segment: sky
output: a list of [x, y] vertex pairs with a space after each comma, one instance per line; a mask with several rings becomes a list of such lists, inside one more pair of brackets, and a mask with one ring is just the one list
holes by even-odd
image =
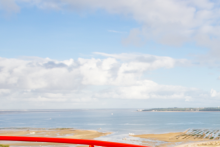
[[165, 107], [219, 107], [220, 98], [220, 2], [216, 0], [121, 0], [114, 1], [110, 0], [0, 0], [0, 109], [97, 109], [120, 108], [133, 108], [137, 109]]

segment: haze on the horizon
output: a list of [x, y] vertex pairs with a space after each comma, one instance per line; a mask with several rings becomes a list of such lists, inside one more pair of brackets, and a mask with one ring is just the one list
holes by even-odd
[[107, 0], [0, 0], [0, 109], [55, 109], [96, 108], [131, 108], [176, 107], [217, 107], [220, 100], [220, 14], [220, 3], [216, 0], [121, 0], [114, 1]]

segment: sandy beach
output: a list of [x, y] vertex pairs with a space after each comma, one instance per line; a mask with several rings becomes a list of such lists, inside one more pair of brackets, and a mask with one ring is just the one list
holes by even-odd
[[[26, 129], [0, 129], [0, 136], [33, 136], [38, 137], [36, 136], [45, 137], [59, 137], [68, 138], [87, 139], [92, 139], [111, 134], [111, 132], [107, 132], [105, 133], [93, 130], [77, 130], [69, 128], [65, 128], [49, 129], [40, 129], [28, 128]], [[20, 142], [4, 141], [0, 141], [0, 144], [7, 144], [11, 146], [47, 146], [51, 145], [62, 146], [69, 146], [69, 144], [58, 144], [54, 143], [28, 142]]]
[[199, 142], [187, 143], [176, 146], [177, 147], [220, 147], [220, 141], [201, 141], [203, 142]]
[[[160, 134], [148, 134], [134, 135], [130, 135], [130, 136], [144, 139], [148, 139], [148, 141], [142, 141], [142, 144], [147, 146], [158, 147], [175, 147], [173, 146], [180, 147], [209, 147], [220, 146], [220, 144], [219, 137], [217, 137], [213, 138], [212, 135], [215, 136], [212, 134], [216, 134], [215, 132], [207, 137], [206, 137], [204, 133], [200, 133], [199, 135], [191, 132], [192, 133], [186, 132], [189, 130], [187, 130], [183, 132], [175, 132]], [[198, 131], [200, 131], [199, 129]], [[217, 130], [216, 132], [218, 132]]]

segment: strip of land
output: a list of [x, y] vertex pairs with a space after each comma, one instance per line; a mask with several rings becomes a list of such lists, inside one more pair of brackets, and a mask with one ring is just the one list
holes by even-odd
[[[111, 134], [111, 132], [105, 132], [107, 133], [91, 130], [77, 130], [69, 128], [48, 129], [38, 129], [31, 128], [27, 129], [0, 129], [0, 136], [22, 136], [49, 137], [59, 137], [68, 138], [87, 139], [92, 139]], [[11, 146], [43, 146], [52, 145], [65, 146], [69, 146], [69, 144], [60, 144], [54, 143], [28, 142], [24, 142], [0, 141], [0, 144], [8, 144]]]
[[220, 111], [220, 107], [209, 107], [193, 108], [181, 108], [175, 107], [173, 108], [159, 108], [143, 109], [139, 109], [136, 111], [145, 111], [160, 112], [218, 112]]

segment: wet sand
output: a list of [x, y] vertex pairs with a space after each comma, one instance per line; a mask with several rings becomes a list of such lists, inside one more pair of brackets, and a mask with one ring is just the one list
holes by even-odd
[[[69, 128], [51, 129], [33, 129], [28, 128], [30, 129], [0, 129], [0, 136], [26, 136], [45, 137], [55, 137], [68, 138], [87, 139], [92, 139], [111, 134], [111, 132], [107, 132], [105, 133], [97, 131], [91, 130], [77, 130]], [[4, 141], [0, 141], [0, 144], [7, 144], [11, 146], [46, 146], [50, 145], [65, 146], [71, 146], [68, 144], [60, 144], [54, 143], [28, 142], [22, 142]]]
[[158, 134], [147, 134], [137, 135], [133, 135], [133, 137], [145, 138], [146, 139], [157, 140], [167, 142], [182, 142], [197, 141], [209, 140], [210, 139], [196, 138], [193, 136], [188, 136], [190, 137], [181, 136], [184, 134], [181, 132], [174, 132], [176, 133], [172, 133]]
[[200, 142], [188, 143], [176, 146], [177, 147], [220, 147], [220, 141], [204, 141]]
[[201, 143], [205, 143], [209, 144], [209, 142], [218, 142], [211, 146], [213, 147], [215, 146], [219, 146], [220, 147], [220, 145], [219, 137], [217, 137], [214, 139], [206, 138], [204, 134], [198, 135], [190, 134], [188, 133], [187, 135], [187, 130], [183, 132], [176, 132], [160, 134], [147, 134], [135, 135], [131, 135], [129, 136], [136, 137], [145, 139], [149, 139], [146, 141], [142, 141], [142, 145], [150, 146], [155, 147], [175, 147], [173, 146], [182, 147], [196, 147], [197, 144], [201, 144], [197, 146], [199, 147], [210, 147]]

